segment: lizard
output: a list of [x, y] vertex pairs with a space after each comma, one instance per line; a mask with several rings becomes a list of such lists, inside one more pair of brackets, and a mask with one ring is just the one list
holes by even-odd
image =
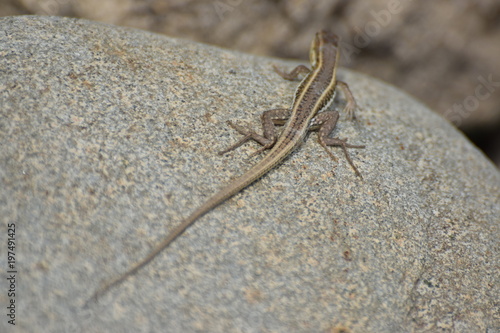
[[[240, 176], [221, 189], [195, 210], [177, 226], [157, 245], [152, 249], [146, 257], [133, 265], [126, 271], [97, 290], [89, 300], [95, 300], [111, 288], [121, 283], [149, 263], [161, 252], [166, 248], [192, 224], [204, 215], [259, 179], [280, 163], [303, 142], [308, 132], [314, 130], [318, 132], [318, 141], [332, 159], [337, 160], [327, 146], [341, 146], [347, 159], [357, 176], [362, 177], [348, 154], [347, 148], [365, 148], [361, 145], [351, 145], [342, 139], [329, 137], [336, 125], [339, 118], [339, 111], [325, 111], [334, 100], [336, 87], [339, 87], [343, 92], [347, 101], [343, 111], [347, 113], [347, 119], [353, 119], [356, 102], [347, 84], [336, 79], [336, 72], [340, 54], [338, 44], [339, 40], [336, 35], [326, 30], [317, 32], [311, 44], [310, 52], [311, 70], [303, 65], [298, 66], [289, 73], [283, 72], [274, 66], [274, 70], [286, 80], [296, 80], [301, 74], [305, 74], [295, 93], [291, 109], [274, 109], [263, 112], [261, 118], [263, 130], [263, 135], [246, 129], [229, 121], [227, 123], [244, 137], [219, 154], [224, 154], [237, 148], [248, 141], [253, 140], [263, 146], [252, 155], [270, 150], [265, 157]], [[280, 135], [276, 131], [276, 125], [284, 125]]]

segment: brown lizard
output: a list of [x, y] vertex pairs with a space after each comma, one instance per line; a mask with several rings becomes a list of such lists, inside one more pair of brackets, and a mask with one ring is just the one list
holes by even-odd
[[[289, 73], [284, 73], [275, 68], [276, 72], [286, 79], [293, 80], [297, 78], [299, 74], [306, 74], [296, 91], [291, 109], [275, 109], [264, 112], [262, 116], [263, 136], [230, 122], [229, 125], [245, 136], [235, 144], [219, 154], [223, 154], [238, 147], [249, 140], [253, 140], [264, 146], [256, 154], [270, 148], [269, 153], [259, 162], [242, 175], [234, 180], [210, 198], [170, 232], [164, 240], [159, 244], [144, 258], [135, 264], [127, 271], [106, 284], [95, 292], [91, 299], [96, 299], [112, 287], [122, 282], [150, 262], [163, 250], [167, 247], [192, 224], [205, 214], [242, 190], [260, 178], [282, 161], [303, 142], [308, 131], [317, 130], [320, 144], [335, 161], [336, 159], [326, 146], [340, 146], [343, 150], [348, 161], [357, 175], [361, 176], [347, 152], [347, 148], [364, 148], [364, 146], [346, 144], [346, 140], [329, 137], [339, 118], [339, 113], [335, 111], [326, 111], [334, 99], [336, 86], [340, 88], [344, 93], [347, 103], [344, 109], [349, 119], [354, 118], [355, 101], [346, 83], [336, 80], [336, 71], [339, 57], [338, 36], [326, 31], [321, 31], [316, 34], [311, 46], [310, 55], [312, 70], [302, 65], [297, 67]], [[282, 132], [278, 137], [275, 129], [275, 125], [284, 125]]]

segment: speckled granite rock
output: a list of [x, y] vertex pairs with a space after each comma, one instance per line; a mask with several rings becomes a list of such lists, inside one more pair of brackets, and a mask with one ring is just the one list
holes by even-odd
[[[16, 329], [29, 333], [42, 327], [51, 332], [156, 331], [297, 332], [339, 331], [350, 332], [424, 332], [437, 331], [480, 332], [499, 330], [500, 178], [498, 170], [456, 130], [422, 105], [392, 87], [356, 73], [340, 71], [341, 78], [349, 83], [359, 103], [356, 122], [341, 120], [334, 135], [368, 146], [362, 150], [351, 150], [352, 157], [365, 179], [356, 177], [338, 149], [339, 163], [334, 163], [317, 144], [313, 134], [301, 149], [259, 182], [201, 219], [152, 263], [86, 309], [82, 305], [101, 283], [116, 275], [143, 256], [192, 209], [259, 158], [245, 159], [256, 148], [250, 144], [221, 158], [216, 153], [240, 137], [224, 123], [230, 119], [257, 127], [261, 111], [289, 105], [296, 85], [270, 72], [272, 63], [291, 68], [291, 63], [246, 55], [139, 31], [72, 19], [39, 17], [9, 17], [0, 19], [0, 214], [4, 231], [2, 235], [2, 254], [7, 245], [6, 224], [16, 224]], [[9, 302], [3, 278], [2, 307]], [[5, 316], [0, 323], [2, 332], [10, 327]], [[1, 255], [0, 267], [7, 268], [6, 255]]]

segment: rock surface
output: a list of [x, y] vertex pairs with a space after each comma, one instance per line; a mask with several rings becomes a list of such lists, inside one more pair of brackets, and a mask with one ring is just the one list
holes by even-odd
[[[261, 111], [290, 105], [296, 83], [285, 81], [271, 71], [272, 63], [290, 69], [294, 64], [274, 59], [261, 58], [136, 30], [71, 19], [39, 17], [10, 17], [0, 19], [0, 214], [3, 225], [15, 223], [16, 327], [19, 331], [83, 332], [128, 331], [419, 332], [436, 331], [479, 332], [500, 330], [499, 286], [500, 244], [500, 173], [486, 158], [446, 121], [398, 90], [366, 76], [343, 70], [338, 75], [349, 84], [359, 104], [356, 121], [340, 120], [333, 136], [348, 137], [351, 143], [365, 144], [367, 149], [349, 150], [364, 179], [357, 178], [339, 149], [331, 149], [340, 159], [334, 163], [316, 143], [315, 135], [280, 166], [251, 187], [203, 217], [147, 267], [85, 309], [84, 304], [101, 283], [126, 270], [128, 266], [146, 255], [180, 220], [231, 179], [260, 158], [245, 159], [257, 146], [249, 144], [222, 157], [215, 154], [241, 137], [225, 125], [228, 119], [257, 128]], [[4, 291], [0, 297], [2, 307], [11, 300]], [[0, 330], [11, 328], [4, 316]], [[0, 267], [7, 268], [6, 255], [1, 256]], [[2, 252], [7, 245], [7, 235], [3, 233]], [[340, 110], [344, 102], [342, 98], [333, 106]]]

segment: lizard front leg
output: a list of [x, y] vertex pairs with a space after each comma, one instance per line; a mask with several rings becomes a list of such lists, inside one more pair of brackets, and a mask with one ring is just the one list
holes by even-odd
[[344, 94], [347, 103], [343, 110], [346, 114], [346, 118], [349, 120], [356, 118], [354, 111], [356, 107], [356, 102], [349, 87], [345, 82], [337, 80], [337, 87], [341, 89]]
[[300, 65], [294, 68], [291, 72], [287, 73], [280, 70], [274, 65], [273, 64], [273, 68], [275, 72], [285, 79], [290, 81], [299, 80], [298, 77], [301, 74], [309, 74], [310, 70], [309, 68], [304, 65]]

